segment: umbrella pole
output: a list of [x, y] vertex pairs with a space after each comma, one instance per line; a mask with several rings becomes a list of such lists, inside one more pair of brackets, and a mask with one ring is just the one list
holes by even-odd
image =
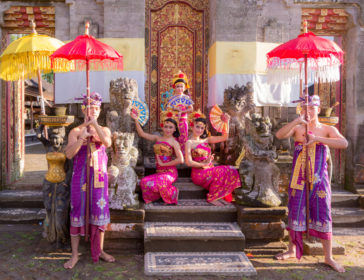
[[[305, 177], [306, 197], [306, 217], [307, 233], [306, 235], [308, 240], [310, 238], [309, 229], [309, 218], [310, 220], [309, 213], [310, 213], [309, 208], [309, 197], [310, 193], [309, 176], [309, 159], [308, 146], [306, 146], [305, 153], [306, 160], [305, 161]], [[307, 54], [304, 55], [305, 71], [305, 110], [305, 120], [308, 121], [308, 104], [309, 100], [308, 95], [308, 80], [307, 59]], [[309, 123], [307, 121], [305, 128], [305, 132], [306, 142], [307, 144], [309, 140], [308, 131], [308, 127]]]
[[[87, 163], [86, 194], [86, 213], [85, 224], [86, 228], [85, 241], [87, 242], [89, 238], [89, 228], [90, 198], [90, 164], [91, 160], [90, 141], [90, 137], [88, 137], [87, 140]], [[87, 112], [86, 116], [88, 122], [90, 118], [90, 95], [89, 74], [89, 61], [87, 57], [86, 59], [86, 79], [87, 101], [87, 107], [86, 112]], [[87, 130], [89, 133], [90, 128], [88, 125]]]
[[[41, 115], [45, 115], [44, 94], [43, 96], [43, 93], [42, 80], [40, 68], [37, 69], [38, 83], [38, 87], [41, 100]], [[47, 126], [44, 126], [44, 136], [47, 140], [48, 138]]]

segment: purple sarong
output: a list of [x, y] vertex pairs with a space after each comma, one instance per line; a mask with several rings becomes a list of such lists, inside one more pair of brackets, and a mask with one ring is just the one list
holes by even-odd
[[[328, 148], [324, 145], [320, 143], [313, 143], [309, 148], [309, 153], [308, 162], [310, 169], [308, 176], [310, 184], [309, 209], [309, 231], [310, 235], [323, 239], [330, 240], [332, 233], [331, 202], [331, 189], [328, 174], [327, 158]], [[302, 232], [306, 232], [306, 208], [305, 171], [305, 157], [304, 155], [306, 147], [301, 144], [296, 142], [294, 151], [292, 172], [290, 184], [288, 192], [289, 197], [288, 206], [288, 224], [287, 229], [289, 230], [292, 241], [296, 246], [296, 258], [301, 259], [303, 247], [302, 240]]]
[[[109, 214], [107, 163], [108, 159], [105, 146], [97, 143], [95, 145], [95, 150], [93, 153], [93, 166], [90, 167], [90, 213], [89, 220], [91, 231], [90, 230], [91, 237], [92, 259], [96, 262], [101, 251], [95, 248], [100, 245], [99, 232], [100, 230], [104, 231], [105, 226], [110, 222], [110, 212]], [[74, 158], [73, 167], [73, 173], [71, 185], [71, 209], [70, 213], [71, 225], [71, 235], [85, 235], [85, 229], [86, 203], [87, 157], [87, 146], [84, 144]], [[95, 232], [95, 225], [99, 229]], [[97, 158], [97, 162], [95, 165], [95, 158]], [[94, 174], [96, 173], [96, 180], [95, 181]], [[94, 165], [96, 168], [96, 172], [95, 171]]]

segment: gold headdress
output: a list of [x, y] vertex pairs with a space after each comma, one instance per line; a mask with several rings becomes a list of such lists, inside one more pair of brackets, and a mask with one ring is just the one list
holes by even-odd
[[175, 84], [180, 83], [184, 83], [187, 90], [188, 87], [189, 89], [188, 79], [185, 73], [183, 73], [180, 69], [178, 73], [174, 75], [172, 82], [172, 87], [175, 88]]
[[176, 121], [178, 125], [179, 122], [178, 113], [177, 111], [173, 111], [173, 110], [169, 108], [170, 109], [168, 109], [164, 111], [162, 111], [160, 116], [161, 116], [160, 120], [161, 120], [160, 126], [163, 127], [163, 124], [166, 119], [170, 118]]
[[206, 117], [200, 110], [199, 108], [198, 110], [193, 112], [189, 114], [188, 119], [189, 126], [191, 127], [195, 124], [193, 124], [195, 120], [195, 119], [200, 118], [205, 118], [206, 120]]

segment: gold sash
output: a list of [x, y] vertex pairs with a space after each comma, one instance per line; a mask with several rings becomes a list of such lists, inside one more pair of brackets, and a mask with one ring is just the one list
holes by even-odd
[[[290, 186], [292, 189], [303, 190], [304, 185], [305, 181], [305, 177], [306, 157], [306, 152], [307, 146], [303, 145], [302, 146], [302, 150], [298, 156], [296, 160], [296, 164], [294, 169]], [[309, 146], [308, 155], [309, 172], [308, 177], [308, 179], [310, 186], [311, 191], [313, 187], [314, 177], [315, 168], [316, 148], [316, 143], [314, 143]], [[302, 177], [301, 181], [298, 180]], [[300, 178], [300, 174], [302, 174], [301, 176]]]
[[104, 166], [102, 162], [101, 163], [101, 167], [100, 169], [100, 164], [98, 158], [98, 151], [96, 148], [96, 147], [95, 143], [90, 143], [91, 152], [91, 156], [90, 167], [94, 166], [94, 188], [104, 188]]

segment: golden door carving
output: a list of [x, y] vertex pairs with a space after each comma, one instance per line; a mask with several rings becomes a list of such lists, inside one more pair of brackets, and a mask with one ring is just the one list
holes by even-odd
[[157, 0], [147, 0], [146, 5], [146, 55], [147, 77], [145, 92], [146, 101], [150, 110], [149, 129], [154, 132], [159, 126], [159, 118], [161, 111], [162, 94], [172, 89], [171, 84], [173, 75], [179, 70], [185, 72], [189, 80], [191, 94], [195, 104], [195, 109], [199, 109], [203, 110], [207, 103], [207, 41], [206, 34], [208, 34], [207, 24], [208, 20], [208, 0], [191, 0], [179, 1]]

